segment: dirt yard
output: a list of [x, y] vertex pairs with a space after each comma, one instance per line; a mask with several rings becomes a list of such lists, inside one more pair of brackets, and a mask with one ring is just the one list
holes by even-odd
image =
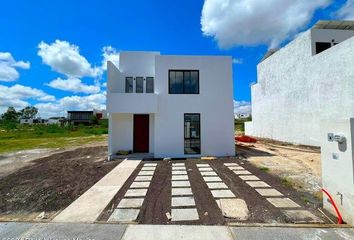
[[53, 154], [52, 155], [31, 161], [25, 166], [12, 173], [8, 174], [0, 179], [0, 220], [31, 220], [44, 211], [48, 217], [65, 208], [117, 165], [120, 161], [107, 162], [107, 147], [101, 146], [94, 146], [74, 149]]
[[[273, 187], [289, 198], [296, 202], [301, 207], [298, 209], [309, 211], [317, 217], [319, 222], [326, 223], [331, 223], [318, 209], [321, 209], [322, 203], [308, 193], [297, 191], [283, 183], [281, 179], [268, 173], [263, 171], [246, 160], [238, 158], [221, 158], [219, 159], [206, 161], [195, 159], [164, 161], [157, 161], [157, 167], [152, 179], [143, 203], [140, 209], [137, 219], [132, 222], [137, 222], [143, 224], [191, 224], [214, 225], [223, 225], [231, 223], [265, 223], [270, 224], [299, 223], [296, 219], [290, 218], [284, 214], [284, 209], [275, 207], [266, 200], [266, 198], [258, 194], [255, 189], [246, 184], [242, 179], [223, 164], [228, 163], [236, 163]], [[166, 213], [170, 213], [174, 207], [171, 206], [171, 178], [172, 180], [171, 163], [184, 163], [186, 167], [195, 202], [199, 217], [199, 220], [185, 221], [172, 222], [166, 217]], [[237, 220], [230, 218], [224, 217], [197, 167], [197, 164], [209, 164], [210, 166], [230, 189], [236, 197], [244, 199], [250, 212], [248, 220]], [[113, 212], [118, 206], [122, 199], [127, 199], [126, 194], [131, 187], [142, 168], [144, 164], [149, 163], [149, 161], [143, 161], [135, 170], [102, 214], [98, 220], [104, 222], [108, 221]], [[301, 223], [313, 223], [314, 219], [301, 221]], [[134, 198], [128, 196], [129, 200]]]
[[237, 154], [262, 170], [268, 172], [281, 178], [283, 183], [283, 184], [291, 186], [301, 191], [307, 191], [318, 197], [323, 196], [320, 192], [321, 186], [320, 148], [314, 147], [293, 145], [269, 140], [259, 140], [256, 144], [238, 143], [236, 147]]

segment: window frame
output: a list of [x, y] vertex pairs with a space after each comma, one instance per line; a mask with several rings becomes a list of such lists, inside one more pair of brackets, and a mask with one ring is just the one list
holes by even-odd
[[[184, 154], [187, 155], [200, 155], [201, 153], [201, 121], [201, 114], [199, 113], [184, 113], [183, 125], [184, 137]], [[185, 127], [186, 119], [186, 115], [198, 115], [199, 119], [199, 137], [197, 138], [193, 138], [191, 137], [187, 138], [186, 135]], [[199, 140], [199, 152], [197, 153], [186, 153], [185, 142], [187, 140]]]
[[[143, 77], [137, 76], [139, 77], [135, 77], [135, 93], [139, 93], [144, 93], [144, 84], [145, 78]], [[141, 92], [140, 91], [138, 92], [138, 79], [140, 80], [141, 78], [141, 85], [142, 83], [141, 88]]]
[[[154, 77], [146, 77], [145, 80], [146, 84], [145, 85], [145, 93], [154, 93]], [[148, 79], [152, 79], [152, 92], [148, 92], [147, 89], [148, 91]]]
[[[134, 78], [130, 76], [126, 76], [125, 79], [125, 93], [133, 93], [134, 91]], [[127, 81], [129, 80], [127, 79], [131, 79], [132, 80], [131, 84], [132, 90], [131, 88], [131, 92], [127, 91], [128, 87]]]
[[[182, 94], [193, 95], [200, 94], [200, 71], [195, 69], [169, 69], [168, 74], [168, 94]], [[171, 93], [171, 84], [170, 73], [172, 72], [182, 72], [183, 77], [182, 92], [183, 93]], [[190, 82], [191, 80], [192, 72], [197, 72], [198, 76], [197, 80], [198, 84], [197, 91], [196, 93], [186, 93], [185, 88], [185, 72], [189, 72], [190, 74]]]

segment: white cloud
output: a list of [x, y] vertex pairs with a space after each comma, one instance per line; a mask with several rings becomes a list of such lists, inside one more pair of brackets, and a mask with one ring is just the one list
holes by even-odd
[[55, 97], [51, 95], [49, 95], [43, 91], [39, 89], [33, 88], [17, 84], [10, 87], [4, 86], [5, 85], [0, 85], [0, 109], [3, 110], [10, 106], [12, 106], [16, 108], [23, 108], [31, 104], [26, 101], [26, 100], [30, 99], [34, 99], [38, 101], [55, 101]]
[[107, 70], [107, 61], [111, 61], [116, 67], [119, 67], [119, 53], [116, 49], [111, 46], [106, 46], [102, 48], [103, 55], [102, 53], [103, 58], [102, 63], [102, 70], [105, 71]]
[[336, 15], [342, 19], [349, 20], [354, 20], [354, 0], [347, 0], [345, 4], [340, 8], [336, 14]]
[[53, 88], [76, 93], [84, 93], [88, 94], [97, 93], [100, 91], [100, 87], [95, 85], [88, 85], [82, 82], [80, 79], [76, 78], [71, 78], [69, 77], [68, 79], [64, 79], [58, 78], [45, 85], [47, 85]]
[[68, 96], [60, 99], [56, 102], [50, 103], [39, 103], [35, 105], [39, 110], [41, 116], [45, 118], [55, 116], [66, 116], [66, 111], [71, 110], [84, 110], [103, 109], [107, 108], [105, 104], [106, 102], [106, 96], [102, 93], [97, 93], [99, 94], [94, 94], [86, 96]]
[[313, 17], [314, 12], [318, 9], [326, 7], [332, 0], [312, 0], [308, 1], [304, 0], [237, 0], [205, 0], [202, 11], [201, 22], [203, 34], [214, 38], [218, 43], [219, 47], [224, 48], [228, 48], [239, 45], [248, 46], [263, 44], [269, 45], [272, 48], [276, 47], [285, 40], [291, 38], [305, 27]]
[[233, 64], [243, 64], [243, 59], [241, 58], [233, 58], [232, 61]]
[[48, 65], [55, 71], [63, 74], [69, 77], [82, 77], [86, 76], [91, 77], [96, 77], [98, 74], [98, 68], [93, 68], [86, 58], [81, 55], [80, 56], [79, 47], [66, 41], [56, 40], [54, 43], [48, 44], [42, 41], [38, 46], [38, 54], [42, 59], [43, 63]]
[[234, 100], [233, 103], [234, 101], [234, 112], [235, 116], [237, 114], [243, 114], [247, 113], [251, 114], [251, 103], [246, 101], [238, 101]]
[[19, 78], [19, 74], [16, 68], [27, 69], [31, 68], [30, 67], [30, 63], [28, 62], [20, 61], [16, 61], [13, 57], [11, 53], [7, 52], [0, 52], [0, 81], [10, 82], [13, 81], [17, 80]]

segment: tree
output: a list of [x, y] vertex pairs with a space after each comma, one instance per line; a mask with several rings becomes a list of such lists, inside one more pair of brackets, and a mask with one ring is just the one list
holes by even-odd
[[19, 117], [19, 113], [17, 112], [16, 111], [14, 107], [8, 107], [7, 111], [6, 112], [2, 114], [2, 120], [5, 122], [15, 122], [17, 121]]
[[24, 108], [25, 109], [20, 110], [20, 114], [21, 118], [27, 118], [25, 119], [33, 118], [37, 115], [38, 111], [39, 110], [35, 107], [31, 106], [28, 106]]

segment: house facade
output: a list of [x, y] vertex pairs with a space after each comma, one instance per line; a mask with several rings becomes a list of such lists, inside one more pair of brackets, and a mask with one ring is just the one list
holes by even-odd
[[246, 122], [245, 129], [247, 135], [300, 144], [319, 146], [321, 141], [320, 136], [320, 122], [326, 119], [345, 118], [354, 117], [354, 21], [319, 21], [313, 28], [301, 34], [294, 40], [278, 51], [272, 51], [257, 65], [257, 83], [251, 86], [252, 96], [252, 122]]
[[107, 110], [109, 114], [109, 156], [113, 155], [119, 151], [131, 151], [137, 153], [147, 153], [156, 158], [162, 158], [166, 157], [177, 158], [208, 156], [235, 156], [234, 133], [233, 102], [232, 57], [214, 56], [174, 56], [162, 55], [158, 52], [120, 52], [119, 67], [108, 61], [107, 100]]

